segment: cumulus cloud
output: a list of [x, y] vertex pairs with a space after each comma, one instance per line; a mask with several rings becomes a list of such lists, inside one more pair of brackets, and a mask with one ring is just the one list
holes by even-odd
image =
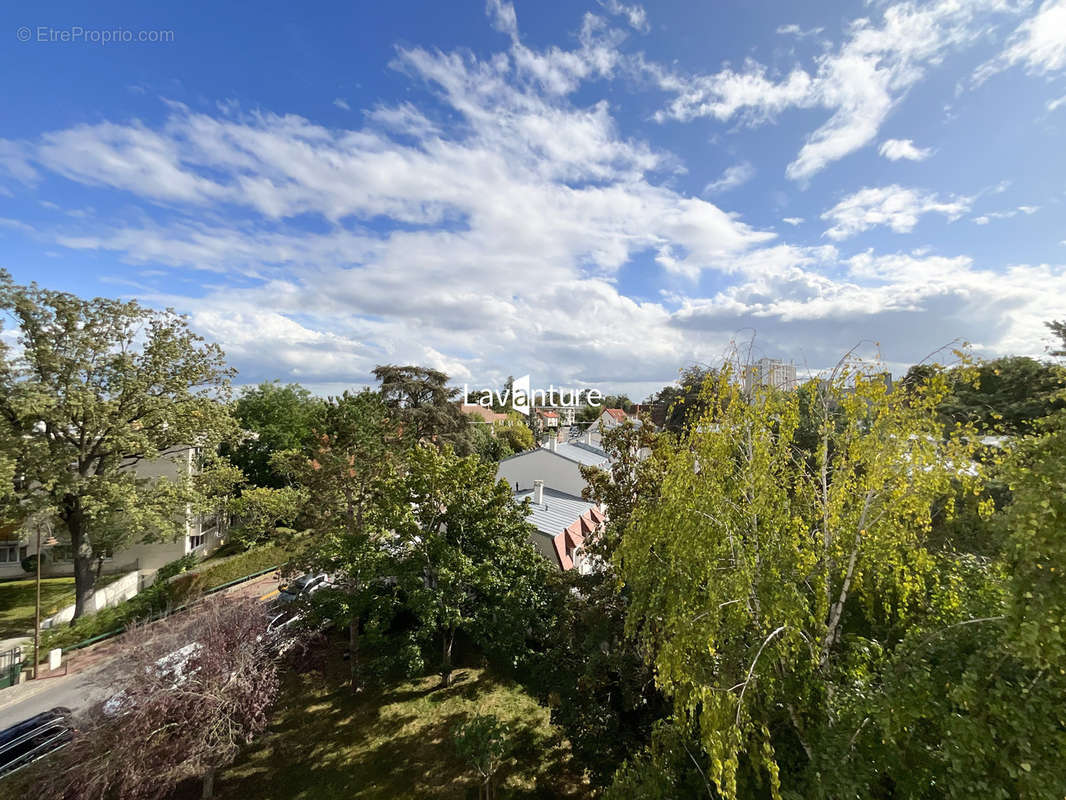
[[950, 220], [954, 220], [968, 211], [972, 203], [972, 198], [960, 197], [942, 200], [934, 194], [893, 184], [885, 187], [865, 188], [845, 198], [821, 215], [822, 219], [833, 224], [826, 230], [825, 235], [834, 240], [843, 240], [875, 226], [885, 226], [898, 233], [906, 233], [912, 231], [921, 216], [928, 213], [944, 214]]
[[748, 161], [731, 166], [724, 171], [721, 177], [710, 183], [704, 188], [704, 194], [712, 194], [727, 191], [748, 182], [755, 175], [755, 169]]
[[912, 140], [889, 139], [882, 142], [878, 154], [892, 161], [903, 159], [917, 161], [924, 160], [932, 154], [932, 148], [920, 148], [914, 145]]
[[[826, 367], [860, 338], [894, 340], [900, 359], [922, 357], [933, 344], [963, 335], [995, 349], [1038, 340], [1051, 303], [1066, 291], [1061, 266], [1019, 266], [1000, 274], [958, 254], [844, 255], [831, 245], [812, 247], [790, 243], [726, 207], [680, 190], [678, 157], [622, 131], [613, 105], [594, 95], [594, 82], [629, 69], [619, 46], [628, 32], [593, 14], [585, 16], [572, 49], [524, 44], [512, 4], [489, 2], [490, 20], [508, 36], [501, 52], [486, 54], [399, 47], [392, 65], [412, 82], [405, 101], [356, 110], [344, 127], [327, 126], [280, 109], [243, 112], [236, 107], [203, 111], [172, 103], [165, 119], [154, 124], [110, 119], [58, 130], [0, 149], [0, 163], [24, 179], [71, 180], [88, 206], [98, 194], [118, 210], [102, 221], [90, 214], [31, 232], [122, 272], [145, 301], [189, 312], [196, 329], [222, 345], [246, 382], [277, 376], [331, 389], [368, 381], [376, 363], [419, 362], [443, 369], [460, 381], [497, 385], [508, 373], [633, 390], [634, 397], [675, 377], [678, 364], [714, 361], [741, 328], [754, 328], [771, 353]], [[744, 113], [750, 121], [799, 104], [821, 105], [820, 71], [783, 77], [749, 64], [715, 78], [715, 94], [691, 100], [724, 120]], [[879, 225], [910, 231], [923, 213], [955, 216], [968, 210], [971, 200], [891, 186], [855, 192], [824, 215], [835, 240]], [[643, 300], [627, 295], [625, 281], [636, 264], [662, 293]], [[883, 28], [865, 22], [850, 34], [857, 40]], [[726, 171], [722, 179], [735, 186], [744, 173]], [[779, 99], [764, 104], [764, 89]]]

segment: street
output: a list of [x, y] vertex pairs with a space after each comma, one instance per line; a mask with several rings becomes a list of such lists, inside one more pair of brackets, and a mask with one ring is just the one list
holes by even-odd
[[[108, 667], [113, 660], [121, 655], [121, 636], [75, 654], [72, 660], [73, 666], [70, 674], [28, 682], [0, 691], [0, 731], [37, 714], [58, 707], [65, 707], [76, 713], [85, 709], [110, 694], [107, 685]], [[226, 596], [257, 597], [267, 602], [277, 594], [278, 580], [277, 573], [270, 573], [259, 578], [234, 587], [226, 592]]]

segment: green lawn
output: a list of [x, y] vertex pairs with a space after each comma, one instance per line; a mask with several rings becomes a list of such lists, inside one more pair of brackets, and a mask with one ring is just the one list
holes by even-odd
[[[32, 632], [34, 621], [35, 593], [35, 580], [17, 580], [13, 581], [0, 582], [0, 639], [17, 637]], [[64, 607], [74, 602], [74, 577], [42, 578], [41, 595], [41, 607], [42, 619], [55, 613]]]
[[297, 800], [425, 798], [477, 797], [475, 779], [455, 751], [452, 735], [455, 725], [477, 713], [497, 715], [508, 724], [515, 744], [514, 756], [505, 769], [499, 792], [500, 798], [583, 797], [590, 793], [586, 783], [576, 777], [568, 746], [548, 720], [548, 712], [515, 685], [496, 679], [485, 670], [468, 668], [457, 671], [455, 685], [445, 690], [437, 689], [437, 676], [401, 682], [383, 690], [369, 691], [354, 698], [343, 684], [344, 664], [339, 661], [322, 673], [290, 674], [271, 728], [230, 767], [220, 773], [216, 794], [224, 800]]

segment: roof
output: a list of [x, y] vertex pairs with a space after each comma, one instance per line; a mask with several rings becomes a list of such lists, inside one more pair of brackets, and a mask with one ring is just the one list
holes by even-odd
[[608, 454], [601, 449], [589, 444], [579, 442], [575, 443], [567, 442], [557, 444], [554, 452], [558, 455], [569, 460], [588, 466], [604, 466], [609, 460]]
[[620, 422], [625, 420], [629, 417], [624, 410], [619, 408], [608, 408], [603, 411], [615, 419]]
[[554, 418], [559, 416], [556, 412], [548, 410], [538, 409], [537, 413], [545, 417]]
[[461, 404], [459, 408], [462, 413], [472, 415], [478, 416], [486, 422], [503, 422], [508, 420], [508, 414], [496, 412], [490, 408], [476, 404]]
[[[561, 533], [591, 509], [596, 507], [594, 503], [582, 499], [553, 489], [544, 488], [544, 503], [540, 505], [531, 505], [527, 519], [541, 532], [553, 537]], [[532, 504], [533, 489], [515, 492], [515, 500], [520, 503], [528, 497]]]
[[[575, 568], [575, 554], [584, 543], [586, 538], [599, 528], [605, 520], [605, 516], [595, 504], [555, 490], [544, 488], [543, 503], [538, 505], [530, 504], [527, 518], [539, 532], [549, 538], [547, 554], [554, 553], [558, 566], [565, 571]], [[515, 493], [516, 501], [521, 502], [527, 498], [532, 500], [533, 489]]]

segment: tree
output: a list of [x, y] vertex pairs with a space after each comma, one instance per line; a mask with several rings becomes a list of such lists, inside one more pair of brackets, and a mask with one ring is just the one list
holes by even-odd
[[1066, 321], [1054, 321], [1046, 323], [1053, 335], [1059, 339], [1058, 349], [1052, 350], [1051, 355], [1057, 357], [1066, 357]]
[[69, 534], [73, 551], [76, 590], [75, 619], [81, 615], [94, 584], [93, 563], [102, 552], [136, 538], [178, 535], [184, 528], [176, 513], [186, 499], [181, 487], [168, 480], [141, 480], [131, 467], [144, 460], [164, 458], [171, 448], [197, 445], [210, 452], [228, 429], [229, 419], [220, 401], [225, 399], [230, 375], [221, 350], [190, 331], [186, 319], [172, 312], [154, 312], [135, 303], [104, 299], [85, 300], [69, 294], [14, 284], [7, 273], [0, 273], [0, 309], [19, 326], [18, 349], [4, 354], [0, 370], [0, 416], [8, 439], [13, 442], [26, 503], [52, 506]]
[[812, 464], [794, 444], [799, 418], [799, 395], [760, 388], [748, 399], [731, 379], [728, 367], [700, 398], [707, 409], [669, 457], [658, 501], [639, 507], [614, 559], [631, 599], [626, 628], [648, 649], [659, 687], [673, 701], [673, 735], [696, 737], [703, 753], [690, 761], [727, 798], [750, 795], [759, 784], [780, 798], [783, 770], [792, 793], [818, 792], [825, 765], [848, 755], [836, 729], [844, 688], [872, 681], [884, 653], [908, 630], [920, 624], [955, 623], [958, 610], [940, 596], [942, 575], [926, 542], [934, 502], [951, 496], [959, 484], [976, 489], [978, 436], [972, 426], [945, 428], [936, 412], [949, 387], [941, 375], [910, 393], [890, 392], [884, 381], [845, 360], [826, 383], [806, 386], [821, 414], [816, 455]]
[[309, 567], [333, 572], [340, 595], [334, 605], [335, 619], [349, 623], [352, 691], [359, 691], [363, 686], [360, 657], [360, 628], [377, 601], [383, 581], [388, 581], [398, 547], [392, 525], [400, 510], [395, 506], [403, 501], [399, 480], [403, 467], [400, 433], [392, 412], [377, 393], [366, 390], [328, 399], [323, 408], [318, 439], [307, 453], [289, 452], [279, 459], [304, 492], [305, 513], [312, 539], [306, 556]]
[[458, 754], [471, 765], [477, 774], [479, 781], [478, 800], [493, 800], [496, 795], [496, 784], [497, 774], [510, 754], [514, 744], [509, 737], [505, 724], [495, 715], [478, 715], [458, 725], [453, 735]]
[[677, 385], [667, 385], [649, 398], [649, 404], [661, 406], [665, 409], [665, 417], [664, 428], [671, 433], [679, 434], [686, 428], [688, 421], [699, 418], [706, 408], [707, 396], [703, 390], [706, 385], [716, 385], [717, 372], [710, 368], [693, 365], [681, 371]]
[[242, 429], [237, 445], [227, 448], [230, 461], [241, 469], [254, 486], [280, 488], [286, 485], [286, 478], [274, 468], [271, 462], [272, 454], [287, 450], [302, 449], [310, 445], [322, 410], [322, 401], [298, 384], [283, 385], [275, 380], [244, 388], [234, 404], [233, 414]]
[[1061, 396], [1064, 385], [1062, 370], [1027, 357], [1012, 356], [981, 362], [972, 368], [957, 368], [951, 371], [952, 391], [944, 399], [941, 410], [951, 421], [972, 422], [982, 431], [1015, 435], [1032, 431], [1034, 422], [1063, 406]]
[[424, 367], [385, 365], [374, 368], [374, 375], [381, 382], [380, 393], [386, 405], [395, 412], [397, 422], [412, 443], [429, 442], [439, 447], [449, 445], [461, 454], [469, 454], [474, 449], [469, 434], [469, 421], [457, 405], [458, 390], [447, 386], [448, 377], [445, 373]]
[[575, 755], [596, 786], [605, 786], [625, 759], [648, 744], [654, 724], [668, 713], [667, 702], [654, 683], [654, 674], [640, 643], [624, 634], [628, 595], [608, 562], [639, 504], [654, 501], [661, 483], [664, 450], [657, 447], [659, 438], [645, 418], [640, 425], [630, 419], [603, 433], [603, 446], [611, 458], [609, 469], [581, 468], [588, 485], [584, 497], [605, 506], [608, 519], [604, 536], [587, 541], [588, 550], [601, 560], [600, 568], [587, 575], [567, 573], [558, 590], [557, 603], [548, 615], [543, 649], [525, 672], [524, 682], [552, 708], [552, 721], [563, 729]]
[[440, 639], [442, 686], [448, 687], [453, 666], [452, 653], [457, 633], [464, 632], [489, 652], [506, 653], [512, 662], [521, 656], [529, 629], [546, 601], [543, 589], [548, 580], [549, 564], [535, 549], [531, 540], [532, 528], [525, 520], [526, 508], [515, 504], [507, 484], [495, 481], [495, 467], [475, 457], [458, 457], [450, 450], [419, 446], [411, 452], [403, 485], [403, 502], [396, 505], [402, 512], [395, 527], [404, 547], [402, 586], [409, 605], [427, 632]]
[[233, 761], [239, 750], [266, 727], [269, 711], [279, 691], [278, 673], [267, 630], [266, 608], [255, 600], [216, 597], [198, 604], [193, 610], [127, 634], [128, 648], [113, 664], [112, 699], [96, 705], [78, 725], [78, 735], [59, 755], [60, 762], [50, 770], [43, 796], [80, 800], [108, 797], [130, 800], [168, 797], [179, 783], [192, 777], [203, 780], [203, 797], [212, 797], [215, 770]]

